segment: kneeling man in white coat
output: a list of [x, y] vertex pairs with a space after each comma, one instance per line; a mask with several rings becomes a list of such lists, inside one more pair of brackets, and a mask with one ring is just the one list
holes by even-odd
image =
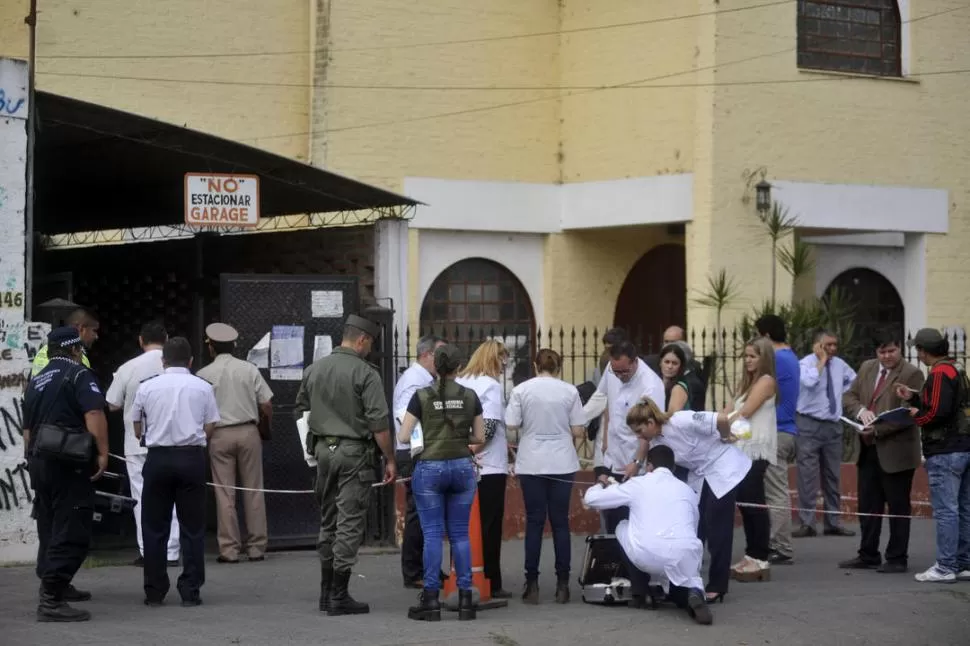
[[[630, 511], [629, 519], [618, 523], [615, 535], [629, 561], [634, 567], [656, 579], [664, 577], [670, 582], [669, 599], [684, 607], [699, 624], [712, 624], [713, 616], [705, 601], [704, 584], [700, 574], [704, 548], [697, 536], [699, 518], [697, 493], [673, 475], [674, 453], [668, 446], [656, 446], [647, 453], [648, 473], [641, 477], [634, 477], [620, 484], [594, 485], [587, 490], [584, 500], [589, 507], [599, 510], [628, 506]], [[631, 580], [638, 574], [630, 572]]]

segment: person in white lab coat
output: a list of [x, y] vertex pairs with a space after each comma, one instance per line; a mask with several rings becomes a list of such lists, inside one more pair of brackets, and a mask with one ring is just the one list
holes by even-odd
[[673, 475], [674, 453], [670, 447], [661, 445], [651, 449], [648, 454], [647, 475], [630, 479], [620, 484], [593, 486], [588, 489], [584, 497], [585, 504], [594, 509], [611, 509], [625, 506], [629, 508], [629, 519], [621, 521], [616, 527], [616, 537], [623, 551], [634, 597], [633, 607], [642, 607], [650, 577], [665, 578], [670, 582], [668, 598], [687, 610], [698, 623], [709, 625], [714, 620], [705, 599], [704, 586], [700, 572], [703, 556], [703, 546], [697, 535], [699, 517], [697, 493]]
[[[600, 382], [597, 391], [584, 407], [587, 420], [592, 420], [605, 411], [600, 431], [602, 438], [602, 465], [597, 465], [593, 468], [599, 482], [605, 482], [612, 475], [616, 480], [621, 481], [638, 473], [642, 465], [635, 462], [639, 441], [626, 420], [628, 411], [644, 396], [662, 402], [664, 398], [664, 382], [638, 356], [636, 346], [630, 341], [622, 341], [610, 347], [610, 363]], [[628, 516], [628, 509], [620, 507], [606, 512], [606, 534], [614, 533], [617, 523]]]
[[651, 446], [666, 445], [673, 450], [677, 464], [688, 469], [688, 486], [701, 495], [700, 504], [701, 521], [699, 526], [698, 537], [707, 544], [711, 557], [706, 598], [708, 602], [721, 601], [728, 590], [733, 544], [733, 532], [737, 488], [752, 467], [751, 459], [731, 443], [738, 440], [731, 432], [730, 423], [726, 413], [680, 411], [673, 414], [665, 414], [654, 401], [648, 398], [644, 398], [629, 410], [626, 421], [630, 428], [643, 440], [650, 442]]

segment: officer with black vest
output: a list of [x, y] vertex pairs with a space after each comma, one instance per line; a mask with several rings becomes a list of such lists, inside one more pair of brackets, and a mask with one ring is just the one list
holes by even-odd
[[477, 488], [477, 476], [469, 444], [484, 444], [485, 428], [482, 404], [474, 390], [455, 383], [455, 376], [462, 364], [460, 350], [455, 345], [443, 345], [434, 350], [434, 364], [438, 377], [437, 384], [415, 391], [403, 420], [397, 440], [405, 445], [417, 440], [411, 436], [417, 423], [421, 422], [423, 447], [416, 455], [411, 484], [425, 539], [423, 551], [424, 587], [417, 606], [409, 608], [408, 618], [424, 621], [440, 621], [439, 591], [441, 583], [439, 576], [443, 536], [447, 532], [454, 560], [459, 592], [459, 620], [476, 619], [476, 610], [472, 601], [471, 551], [468, 530], [470, 514]]
[[42, 583], [36, 619], [43, 622], [75, 622], [91, 619], [88, 611], [71, 607], [68, 602], [89, 601], [91, 594], [74, 588], [71, 581], [88, 554], [93, 520], [94, 482], [103, 474], [108, 462], [107, 422], [104, 412], [105, 401], [92, 372], [82, 365], [83, 347], [78, 331], [72, 327], [59, 327], [48, 335], [48, 363], [30, 382], [26, 390], [23, 407], [25, 457], [28, 461], [31, 484], [35, 491], [34, 509], [39, 543], [36, 572]]

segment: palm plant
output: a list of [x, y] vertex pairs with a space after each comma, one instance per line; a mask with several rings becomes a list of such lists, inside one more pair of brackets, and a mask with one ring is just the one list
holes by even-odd
[[708, 289], [698, 293], [697, 297], [692, 300], [695, 304], [714, 309], [716, 322], [715, 333], [715, 360], [716, 364], [711, 374], [716, 375], [720, 367], [722, 383], [729, 391], [733, 398], [733, 387], [728, 382], [726, 369], [725, 350], [726, 334], [722, 327], [722, 314], [724, 309], [732, 304], [740, 295], [740, 291], [733, 278], [728, 276], [727, 271], [722, 268], [715, 276], [708, 276]]
[[759, 213], [759, 217], [771, 241], [771, 303], [776, 302], [776, 286], [777, 262], [783, 262], [779, 253], [778, 245], [780, 240], [789, 233], [793, 232], [798, 222], [797, 217], [790, 216], [787, 208], [782, 207], [778, 202], [773, 201], [770, 209], [764, 213]]

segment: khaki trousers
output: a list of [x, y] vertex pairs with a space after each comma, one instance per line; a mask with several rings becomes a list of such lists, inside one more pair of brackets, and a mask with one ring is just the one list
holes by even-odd
[[[209, 442], [209, 453], [214, 484], [259, 489], [263, 489], [262, 443], [256, 425], [245, 424], [216, 429]], [[243, 547], [236, 507], [237, 490], [217, 485], [215, 492], [217, 515], [219, 555], [228, 560], [238, 560]], [[267, 545], [267, 528], [264, 495], [262, 491], [242, 491], [242, 495], [247, 536], [245, 546], [249, 558], [258, 558], [264, 555]], [[239, 477], [237, 485], [237, 466]]]
[[791, 503], [788, 474], [790, 465], [796, 461], [796, 436], [779, 430], [777, 434], [777, 449], [776, 464], [768, 466], [764, 476], [766, 503], [770, 506], [771, 530], [769, 549], [788, 557], [793, 557], [792, 533], [792, 520]]

